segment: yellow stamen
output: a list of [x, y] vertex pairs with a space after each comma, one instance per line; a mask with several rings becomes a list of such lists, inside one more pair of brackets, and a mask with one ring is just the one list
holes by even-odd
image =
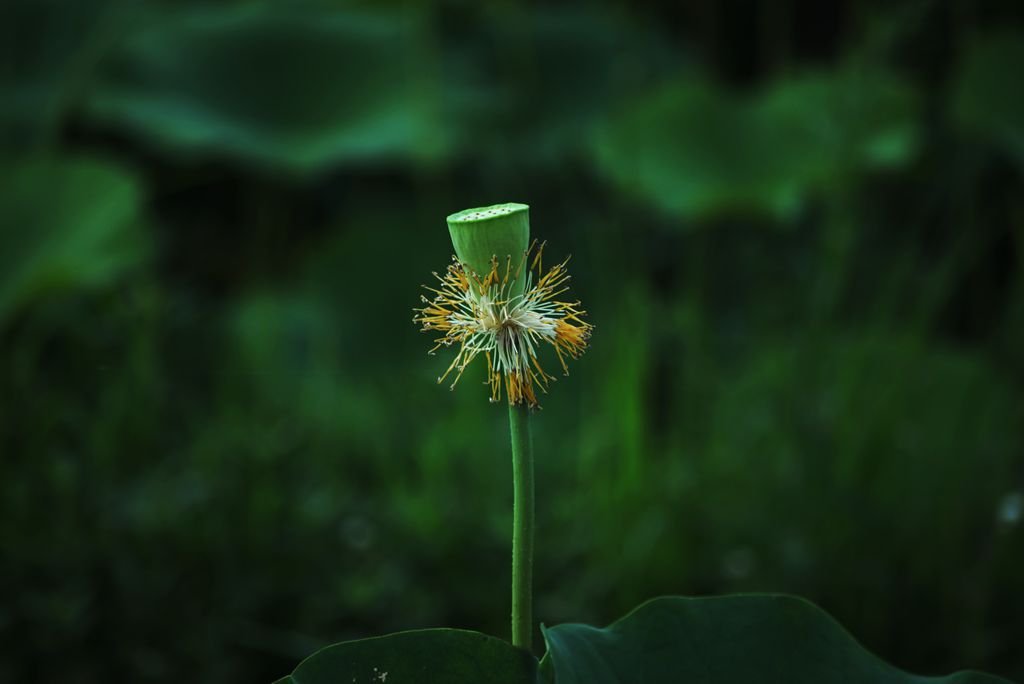
[[[534, 241], [514, 269], [512, 255], [507, 256], [502, 270], [498, 258], [492, 258], [489, 272], [480, 277], [455, 259], [442, 276], [434, 272], [439, 287], [424, 287], [434, 298], [420, 297], [423, 304], [413, 319], [426, 331], [437, 330], [440, 334], [429, 353], [434, 353], [442, 346], [459, 345], [454, 359], [438, 381], [442, 382], [454, 373], [453, 388], [474, 358], [483, 351], [487, 365], [487, 379], [492, 401], [500, 400], [503, 384], [507, 399], [512, 405], [524, 403], [534, 408], [538, 405], [536, 387], [544, 393], [553, 377], [543, 369], [537, 354], [538, 343], [544, 341], [552, 346], [564, 373], [568, 374], [566, 357], [576, 359], [585, 351], [592, 326], [584, 321], [585, 311], [577, 309], [579, 302], [561, 302], [554, 299], [568, 290], [567, 259], [544, 273], [542, 257], [545, 244]], [[527, 277], [525, 292], [515, 296], [516, 284], [523, 277]]]

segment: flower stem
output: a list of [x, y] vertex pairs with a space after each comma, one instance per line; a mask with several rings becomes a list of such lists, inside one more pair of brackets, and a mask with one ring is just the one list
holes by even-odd
[[530, 651], [532, 645], [532, 577], [534, 534], [534, 474], [532, 440], [529, 427], [529, 409], [526, 405], [510, 406], [509, 412], [512, 452], [514, 497], [513, 520], [512, 565], [512, 644]]

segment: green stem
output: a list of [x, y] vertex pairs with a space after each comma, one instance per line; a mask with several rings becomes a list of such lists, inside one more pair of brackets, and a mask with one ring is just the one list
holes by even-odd
[[534, 474], [532, 440], [529, 427], [529, 408], [523, 405], [509, 407], [513, 468], [514, 501], [513, 516], [512, 583], [512, 644], [530, 651], [532, 645], [532, 577], [534, 534]]

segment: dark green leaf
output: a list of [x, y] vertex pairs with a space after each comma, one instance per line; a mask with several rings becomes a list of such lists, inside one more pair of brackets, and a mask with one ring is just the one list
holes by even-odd
[[24, 163], [0, 169], [0, 236], [5, 247], [0, 253], [0, 320], [13, 308], [36, 296], [50, 291], [101, 286], [108, 283], [139, 261], [146, 251], [146, 235], [137, 229], [138, 190], [134, 180], [116, 168], [100, 162], [84, 160]]
[[107, 68], [88, 109], [95, 118], [110, 125], [128, 127], [174, 155], [228, 155], [298, 171], [313, 171], [327, 164], [356, 159], [430, 157], [443, 150], [445, 144], [433, 99], [422, 97], [429, 60], [424, 56], [416, 13], [398, 16], [357, 13], [321, 5], [264, 4], [181, 10], [152, 22], [150, 29], [137, 31]]
[[277, 684], [430, 684], [533, 684], [537, 681], [536, 660], [529, 654], [502, 640], [475, 632], [450, 629], [431, 629], [405, 632], [380, 637], [340, 643], [324, 648], [303, 661], [290, 676], [280, 679]]
[[918, 677], [901, 672], [866, 651], [838, 623], [812, 604], [799, 598], [771, 595], [753, 595], [704, 598], [662, 598], [649, 601], [604, 630], [574, 623], [545, 629], [548, 651], [541, 670], [560, 684], [748, 684], [925, 684], [996, 684], [1005, 680], [984, 674], [964, 672], [940, 678]]
[[784, 216], [795, 210], [808, 192], [836, 189], [853, 174], [872, 168], [896, 166], [908, 160], [916, 149], [917, 134], [913, 116], [914, 99], [907, 85], [891, 74], [851, 69], [833, 74], [814, 74], [777, 83], [755, 98], [740, 98], [698, 77], [673, 83], [631, 104], [597, 132], [593, 148], [599, 168], [622, 188], [670, 213], [690, 218], [728, 211], [752, 211]]

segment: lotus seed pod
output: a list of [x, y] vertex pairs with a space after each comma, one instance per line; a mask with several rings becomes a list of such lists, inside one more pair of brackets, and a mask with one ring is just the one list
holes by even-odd
[[[448, 216], [447, 223], [456, 255], [460, 261], [481, 276], [486, 275], [491, 269], [492, 258], [496, 257], [503, 263], [511, 255], [513, 270], [517, 267], [530, 245], [529, 208], [527, 204], [505, 203], [486, 207], [467, 209]], [[518, 294], [522, 292], [523, 283], [521, 278], [515, 285]]]

